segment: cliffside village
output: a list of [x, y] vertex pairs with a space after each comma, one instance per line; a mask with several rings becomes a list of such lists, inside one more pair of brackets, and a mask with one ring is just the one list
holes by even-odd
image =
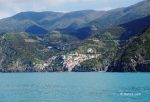
[[[97, 53], [96, 51], [91, 48], [87, 49], [86, 53], [82, 53], [76, 52], [65, 55], [60, 56], [62, 57], [62, 62], [60, 62], [64, 64], [63, 65], [62, 67], [66, 69], [68, 69], [69, 72], [71, 72], [75, 66], [79, 66], [80, 64], [81, 63], [87, 60], [94, 59], [92, 58], [97, 58], [102, 54]], [[52, 58], [48, 59], [48, 61], [42, 64], [37, 64], [34, 66], [42, 70], [50, 65], [51, 65], [52, 61], [53, 61], [59, 56], [53, 56]]]

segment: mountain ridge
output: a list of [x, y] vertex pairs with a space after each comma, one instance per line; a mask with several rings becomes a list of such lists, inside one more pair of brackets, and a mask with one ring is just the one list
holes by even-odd
[[74, 11], [65, 13], [63, 12], [55, 12], [51, 11], [39, 12], [35, 12], [31, 11], [27, 12], [22, 12], [15, 15], [11, 17], [5, 18], [0, 20], [0, 32], [15, 31], [21, 32], [24, 31], [30, 27], [34, 25], [44, 28], [46, 30], [51, 31], [59, 29], [65, 29], [69, 27], [70, 28], [75, 31], [76, 30], [85, 27], [93, 25], [100, 27], [100, 28], [107, 27], [107, 28], [112, 26], [121, 24], [126, 23], [133, 20], [145, 17], [146, 16], [150, 15], [150, 10], [149, 12], [150, 6], [150, 2], [149, 0], [145, 0], [143, 1], [138, 3], [130, 6], [129, 7], [119, 8], [107, 11], [88, 10]]
[[[150, 1], [146, 0], [131, 6], [108, 11], [95, 11], [91, 10], [75, 11], [67, 13], [53, 12], [23, 12], [18, 14], [11, 17], [0, 20], [0, 72], [40, 72], [69, 71], [82, 72], [91, 71], [119, 71], [117, 70], [125, 71], [143, 71], [144, 69], [135, 70], [135, 67], [131, 65], [143, 66], [142, 68], [148, 68], [149, 64], [142, 64], [138, 63], [139, 61], [149, 60], [150, 57], [144, 57], [149, 55], [149, 30], [145, 30], [150, 24]], [[117, 63], [121, 60], [123, 64]], [[121, 65], [122, 69], [115, 70], [120, 67]], [[132, 62], [137, 62], [137, 63], [129, 63]], [[140, 47], [144, 49], [142, 51]], [[145, 70], [149, 72], [149, 69]]]

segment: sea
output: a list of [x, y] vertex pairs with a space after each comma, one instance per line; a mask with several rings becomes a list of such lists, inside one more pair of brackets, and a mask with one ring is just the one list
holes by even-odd
[[0, 73], [0, 102], [150, 102], [150, 73], [115, 73], [95, 72], [87, 73], [83, 72], [79, 73], [59, 72], [61, 73]]

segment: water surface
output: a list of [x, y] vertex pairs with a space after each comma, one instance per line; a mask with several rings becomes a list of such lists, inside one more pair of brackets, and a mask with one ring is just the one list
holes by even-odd
[[1, 72], [0, 77], [0, 102], [149, 102], [150, 100], [150, 74], [148, 73], [12, 73], [2, 74]]

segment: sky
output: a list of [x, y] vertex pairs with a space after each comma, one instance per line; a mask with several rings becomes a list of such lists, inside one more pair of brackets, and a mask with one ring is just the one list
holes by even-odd
[[135, 4], [136, 3], [141, 1], [143, 0], [0, 0], [0, 19], [3, 18], [11, 16], [16, 14], [20, 12], [33, 11], [39, 12], [44, 11], [49, 11], [66, 12], [82, 10], [86, 10], [90, 9], [95, 10], [108, 10], [116, 8], [124, 7]]

